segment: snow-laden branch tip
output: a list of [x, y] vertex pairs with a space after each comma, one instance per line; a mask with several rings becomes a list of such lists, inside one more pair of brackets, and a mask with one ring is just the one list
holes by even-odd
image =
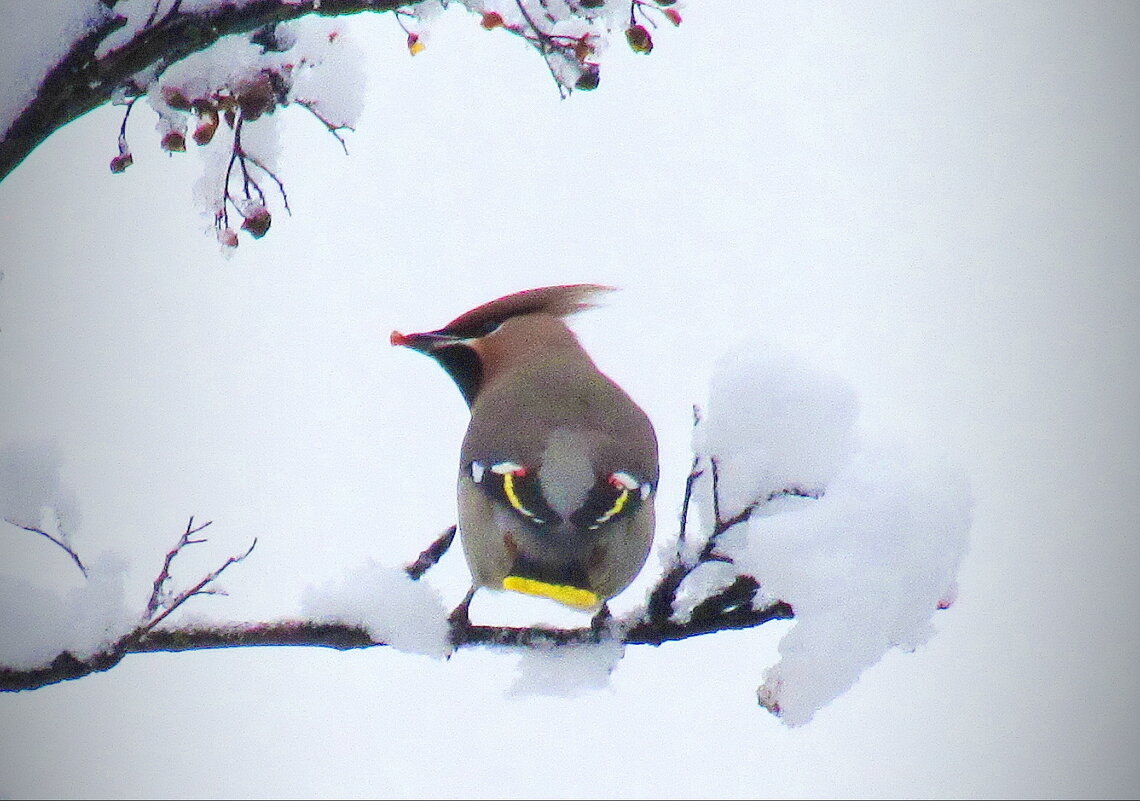
[[[145, 644], [148, 636], [171, 614], [196, 595], [225, 594], [214, 583], [230, 567], [248, 558], [256, 545], [256, 538], [245, 552], [228, 557], [222, 564], [181, 591], [170, 591], [171, 566], [186, 547], [207, 541], [195, 536], [211, 523], [196, 525], [191, 517], [183, 534], [164, 559], [141, 619], [135, 615], [133, 623], [125, 623], [131, 616], [124, 606], [122, 581], [126, 566], [120, 558], [104, 556], [85, 576], [87, 581], [64, 602], [23, 580], [0, 577], [0, 614], [9, 619], [0, 630], [0, 690], [9, 691], [35, 688], [113, 668], [126, 654], [149, 650]], [[15, 618], [19, 608], [24, 608], [24, 620]]]

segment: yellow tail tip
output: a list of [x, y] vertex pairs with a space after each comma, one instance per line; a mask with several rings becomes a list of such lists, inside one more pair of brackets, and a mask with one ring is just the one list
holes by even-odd
[[551, 584], [533, 579], [515, 576], [508, 576], [503, 582], [504, 589], [525, 594], [547, 598], [575, 608], [585, 610], [599, 607], [602, 600], [592, 591], [572, 586]]

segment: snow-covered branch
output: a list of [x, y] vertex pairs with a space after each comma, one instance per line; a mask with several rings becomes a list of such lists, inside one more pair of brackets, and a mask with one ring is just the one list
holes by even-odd
[[[219, 566], [185, 589], [176, 592], [170, 591], [171, 566], [187, 546], [205, 543], [205, 538], [194, 538], [212, 523], [208, 522], [196, 526], [192, 516], [177, 543], [165, 556], [161, 570], [154, 581], [151, 593], [140, 621], [133, 629], [105, 647], [83, 656], [64, 651], [56, 655], [49, 664], [24, 669], [0, 665], [0, 691], [31, 689], [109, 669], [117, 664], [126, 654], [155, 649], [146, 647], [148, 640], [167, 617], [195, 596], [225, 594], [215, 583], [228, 568], [246, 559], [256, 546], [256, 538], [245, 552], [229, 557]], [[78, 556], [68, 547], [67, 552], [78, 562]], [[85, 570], [85, 578], [90, 578]]]
[[[970, 491], [959, 473], [929, 455], [862, 441], [853, 428], [858, 412], [854, 392], [836, 376], [805, 364], [768, 344], [743, 348], [720, 361], [712, 382], [707, 412], [695, 415], [692, 463], [675, 538], [663, 546], [659, 575], [644, 604], [614, 618], [604, 609], [588, 625], [572, 628], [472, 625], [465, 612], [469, 597], [450, 612], [426, 576], [452, 546], [456, 527], [447, 528], [404, 568], [371, 564], [350, 568], [342, 579], [307, 588], [301, 604], [302, 619], [203, 626], [173, 625], [168, 616], [198, 595], [218, 592], [215, 579], [250, 553], [233, 556], [180, 592], [170, 589], [172, 564], [184, 549], [201, 541], [193, 519], [163, 562], [141, 619], [92, 611], [94, 621], [123, 619], [104, 640], [71, 633], [78, 646], [66, 647], [51, 641], [0, 645], [0, 691], [30, 689], [108, 669], [130, 653], [273, 645], [318, 646], [344, 650], [380, 646], [442, 658], [467, 646], [513, 648], [537, 661], [551, 655], [600, 656], [593, 666], [612, 669], [629, 645], [649, 645], [795, 618], [780, 642], [781, 661], [765, 670], [756, 700], [791, 726], [808, 722], [819, 709], [842, 694], [891, 649], [914, 650], [933, 634], [932, 615], [952, 604], [970, 524]], [[34, 499], [63, 497], [51, 481], [44, 480]], [[18, 504], [23, 519], [42, 502]], [[91, 594], [107, 606], [111, 593]]]
[[[130, 654], [200, 650], [241, 647], [284, 646], [322, 647], [338, 650], [350, 650], [389, 645], [374, 638], [366, 627], [352, 624], [292, 620], [207, 627], [186, 626], [156, 629], [112, 649], [81, 660], [67, 652], [58, 655], [50, 664], [32, 669], [13, 669], [0, 667], [0, 691], [30, 690], [108, 670]], [[787, 604], [777, 603], [766, 607], [700, 619], [695, 617], [684, 623], [655, 623], [642, 619], [622, 626], [618, 641], [626, 645], [654, 645], [722, 631], [756, 627], [771, 621], [792, 618], [792, 610]], [[589, 626], [570, 629], [471, 625], [454, 644], [455, 648], [482, 646], [537, 648], [598, 644], [600, 632]]]
[[[276, 154], [276, 130], [270, 115], [293, 103], [307, 110], [348, 151], [343, 132], [352, 130], [362, 100], [358, 53], [345, 46], [340, 31], [315, 27], [306, 17], [338, 17], [364, 12], [393, 12], [412, 56], [423, 50], [431, 20], [449, 6], [448, 0], [199, 0], [191, 4], [176, 0], [103, 0], [92, 8], [75, 7], [88, 18], [70, 20], [79, 32], [55, 63], [38, 65], [44, 72], [11, 77], [11, 84], [36, 86], [35, 92], [0, 90], [0, 182], [52, 133], [87, 112], [110, 102], [126, 106], [110, 170], [121, 174], [136, 161], [127, 139], [127, 121], [137, 100], [145, 98], [158, 116], [163, 152], [186, 152], [189, 139], [208, 156], [198, 200], [214, 218], [218, 239], [226, 250], [237, 246], [239, 229], [258, 239], [270, 228], [271, 215], [264, 185], [275, 187], [288, 212], [285, 188], [272, 162]], [[576, 89], [592, 90], [599, 85], [598, 56], [609, 32], [621, 30], [634, 52], [648, 53], [653, 48], [649, 30], [661, 20], [681, 24], [674, 0], [451, 0], [474, 14], [483, 28], [521, 37], [542, 56], [563, 98]], [[251, 143], [248, 123], [268, 117]], [[240, 225], [230, 226], [231, 210], [243, 217]], [[212, 157], [212, 151], [228, 147], [224, 157]]]
[[[192, 517], [176, 545], [167, 553], [148, 602], [142, 623], [106, 648], [82, 659], [68, 652], [58, 654], [50, 663], [25, 670], [0, 666], [0, 691], [28, 690], [110, 669], [129, 654], [259, 646], [310, 646], [344, 650], [391, 645], [409, 650], [399, 637], [379, 637], [374, 626], [326, 620], [297, 620], [205, 626], [158, 626], [165, 618], [195, 595], [217, 592], [212, 583], [230, 566], [248, 557], [254, 546], [241, 555], [229, 557], [221, 566], [179, 593], [168, 591], [172, 561], [187, 547], [206, 540], [194, 537], [211, 523], [195, 525]], [[538, 648], [596, 644], [603, 639], [611, 639], [626, 645], [655, 645], [724, 630], [749, 628], [792, 616], [792, 608], [778, 600], [756, 608], [751, 604], [758, 585], [748, 577], [740, 577], [740, 581], [708, 598], [684, 620], [640, 610], [623, 619], [609, 620], [605, 626], [593, 625], [567, 629], [543, 627], [519, 627], [463, 624], [446, 626], [441, 609], [438, 617], [446, 640], [443, 651], [475, 646]], [[455, 527], [450, 527], [402, 571], [408, 581], [417, 581], [446, 553], [455, 536]], [[678, 585], [671, 570], [666, 574], [674, 595]], [[660, 583], [653, 593], [661, 597]]]
[[111, 102], [117, 93], [133, 85], [139, 91], [144, 83], [159, 77], [172, 64], [214, 45], [221, 37], [246, 33], [311, 15], [338, 16], [368, 11], [383, 12], [415, 4], [420, 0], [309, 0], [297, 3], [280, 0], [254, 0], [242, 3], [220, 3], [210, 7], [196, 3], [193, 10], [181, 10], [181, 2], [174, 2], [164, 11], [150, 15], [122, 42], [117, 41], [131, 26], [131, 15], [115, 12], [127, 3], [111, 3], [108, 9], [45, 75], [34, 98], [18, 114], [0, 141], [0, 180], [7, 176], [37, 145], [55, 131], [93, 109]]

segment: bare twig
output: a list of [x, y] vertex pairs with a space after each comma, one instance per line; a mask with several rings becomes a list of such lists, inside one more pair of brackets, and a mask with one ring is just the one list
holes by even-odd
[[209, 587], [228, 567], [242, 561], [252, 553], [257, 543], [256, 537], [244, 554], [228, 557], [221, 566], [208, 574], [191, 587], [164, 604], [163, 610], [133, 632], [131, 637], [136, 638], [150, 631], [158, 624], [190, 598], [197, 595], [210, 594], [215, 594], [219, 591]]
[[438, 562], [450, 547], [456, 534], [457, 527], [453, 525], [447, 529], [426, 549], [420, 553], [416, 560], [405, 567], [406, 573], [414, 580], [418, 580], [424, 573]]
[[78, 555], [63, 539], [55, 536], [50, 533], [32, 525], [20, 523], [11, 519], [5, 518], [6, 522], [30, 533], [37, 534], [44, 537], [62, 549], [70, 558], [82, 573], [85, 578], [88, 577], [88, 571]]
[[715, 526], [713, 534], [709, 538], [710, 541], [716, 537], [723, 531], [728, 529], [722, 523], [720, 503], [719, 480], [719, 465], [717, 457], [710, 455], [709, 460], [711, 468], [712, 494], [712, 501]]
[[136, 102], [141, 96], [137, 95], [130, 98], [126, 103], [126, 107], [120, 127], [118, 139], [118, 148], [120, 155], [130, 152], [126, 139], [126, 130], [129, 117]]
[[[259, 159], [243, 150], [242, 155], [243, 159], [247, 160], [258, 168], [275, 182], [279, 190], [286, 212], [291, 215], [291, 209], [289, 205], [288, 197], [283, 183], [275, 173], [266, 166]], [[255, 181], [254, 185], [258, 192], [263, 206], [266, 201], [264, 194]], [[243, 163], [243, 173], [245, 168]]]
[[331, 122], [321, 114], [314, 108], [313, 101], [305, 100], [295, 100], [294, 102], [308, 110], [314, 117], [324, 125], [326, 129], [340, 144], [346, 156], [348, 152], [347, 144], [340, 132], [345, 130], [355, 132], [353, 127], [346, 125], [336, 125]]
[[[143, 28], [149, 28], [153, 25], [158, 13], [162, 0], [155, 0], [152, 10]], [[182, 0], [173, 0], [171, 6], [163, 17], [166, 20], [171, 18], [178, 13]]]
[[688, 516], [695, 482], [704, 473], [699, 468], [699, 457], [694, 457], [688, 477], [687, 475], [680, 517], [680, 523], [677, 546], [677, 552], [679, 557], [686, 540]]
[[166, 554], [162, 568], [153, 583], [153, 588], [146, 607], [146, 615], [149, 619], [162, 604], [163, 591], [166, 583], [170, 578], [170, 567], [175, 557], [188, 545], [204, 543], [205, 539], [192, 539], [193, 536], [211, 525], [212, 520], [195, 527], [193, 515], [189, 519], [185, 532], [181, 536], [177, 544]]

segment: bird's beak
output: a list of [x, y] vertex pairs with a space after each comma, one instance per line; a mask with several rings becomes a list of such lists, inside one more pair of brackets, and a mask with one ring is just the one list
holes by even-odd
[[442, 346], [459, 341], [454, 337], [436, 331], [406, 334], [393, 330], [390, 335], [390, 345], [406, 347], [425, 353], [429, 353]]

